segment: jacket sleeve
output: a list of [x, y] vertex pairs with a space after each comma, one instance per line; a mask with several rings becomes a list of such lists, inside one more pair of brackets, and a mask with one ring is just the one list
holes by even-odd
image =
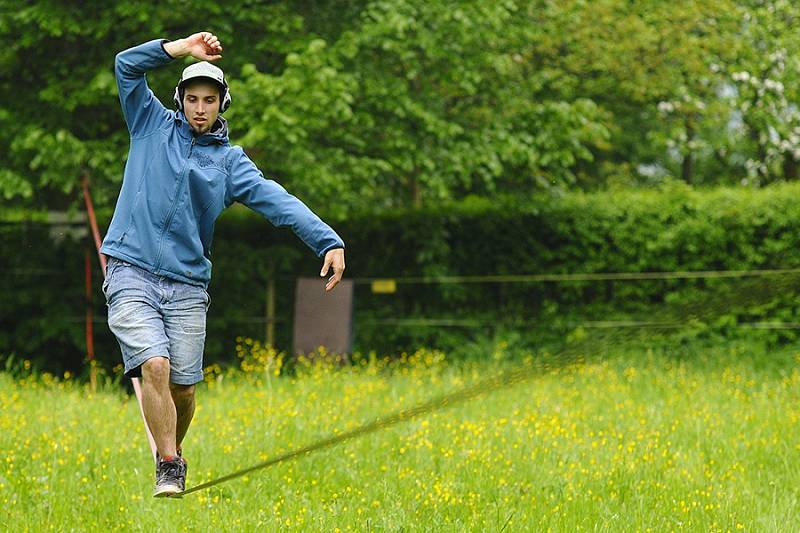
[[147, 84], [145, 74], [149, 70], [170, 63], [173, 59], [163, 48], [163, 40], [157, 39], [118, 53], [115, 60], [115, 73], [122, 110], [127, 125], [132, 137], [141, 137], [151, 132], [161, 124], [170, 118], [171, 114], [155, 96]]
[[247, 156], [239, 146], [232, 148], [233, 155], [226, 196], [226, 205], [230, 205], [233, 201], [237, 201], [259, 213], [277, 227], [290, 227], [299, 238], [320, 257], [332, 249], [345, 247], [343, 240], [301, 201], [289, 193], [279, 183], [264, 178], [263, 174]]

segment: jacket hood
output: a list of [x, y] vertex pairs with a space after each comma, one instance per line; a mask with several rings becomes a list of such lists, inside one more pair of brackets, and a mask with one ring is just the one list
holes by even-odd
[[[221, 116], [219, 116], [210, 130], [202, 135], [196, 136], [196, 141], [200, 144], [226, 144], [229, 142], [228, 129], [228, 123], [226, 119]], [[182, 111], [175, 111], [175, 121], [182, 125], [185, 125], [186, 129], [192, 135], [196, 135], [189, 125], [188, 119]]]

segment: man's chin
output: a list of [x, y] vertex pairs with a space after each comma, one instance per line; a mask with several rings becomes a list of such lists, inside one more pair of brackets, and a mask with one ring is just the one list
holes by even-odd
[[191, 126], [195, 133], [199, 134], [203, 134], [207, 132], [210, 128], [210, 125], [206, 122], [205, 122], [201, 124], [195, 123], [190, 123]]

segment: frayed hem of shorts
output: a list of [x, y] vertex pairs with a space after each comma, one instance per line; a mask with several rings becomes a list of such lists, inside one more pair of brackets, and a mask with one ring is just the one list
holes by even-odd
[[131, 368], [125, 370], [124, 375], [127, 377], [132, 378], [136, 377], [141, 379], [142, 375], [141, 368], [144, 363], [153, 358], [157, 357], [161, 357], [165, 358], [169, 361], [170, 358], [166, 349], [158, 348], [159, 349], [152, 348], [140, 354], [134, 359], [135, 363]]
[[196, 384], [202, 382], [204, 378], [203, 374], [195, 374], [175, 376], [174, 374], [170, 374], [170, 381], [172, 384], [188, 386]]

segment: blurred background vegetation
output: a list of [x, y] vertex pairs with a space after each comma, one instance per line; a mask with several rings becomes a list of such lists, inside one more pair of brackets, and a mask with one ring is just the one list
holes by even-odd
[[[673, 178], [692, 184], [763, 184], [797, 177], [800, 141], [798, 34], [794, 29], [800, 5], [789, 1], [737, 0], [642, 0], [545, 0], [229, 1], [198, 6], [182, 0], [136, 1], [4, 1], [0, 2], [0, 121], [0, 153], [5, 154], [0, 171], [0, 191], [5, 205], [51, 208], [72, 201], [80, 174], [89, 172], [99, 204], [112, 204], [120, 183], [128, 143], [113, 80], [114, 53], [153, 38], [176, 39], [203, 29], [218, 33], [226, 49], [221, 65], [230, 79], [234, 101], [230, 114], [232, 142], [241, 144], [266, 174], [330, 214], [344, 214], [360, 208], [418, 206], [473, 195], [492, 197], [617, 186], [651, 186]], [[148, 82], [168, 106], [181, 64], [153, 71]]]
[[[348, 276], [369, 276], [774, 268], [797, 265], [798, 217], [792, 216], [797, 187], [777, 184], [797, 180], [800, 157], [800, 35], [795, 29], [800, 5], [790, 1], [734, 0], [553, 0], [232, 1], [198, 4], [184, 1], [0, 1], [0, 186], [2, 298], [0, 305], [0, 356], [13, 353], [72, 365], [82, 357], [82, 268], [86, 234], [53, 229], [45, 212], [80, 210], [80, 178], [88, 174], [101, 219], [108, 219], [119, 189], [129, 141], [112, 78], [115, 53], [153, 38], [177, 39], [202, 29], [216, 32], [226, 49], [220, 64], [230, 80], [233, 102], [228, 114], [232, 143], [241, 145], [268, 177], [276, 179], [338, 228], [349, 245]], [[638, 309], [695, 286], [659, 284], [620, 291], [609, 284], [573, 289], [419, 286], [390, 300], [366, 295], [356, 298], [357, 349], [399, 349], [424, 343], [457, 346], [486, 332], [421, 329], [390, 333], [369, 330], [369, 321], [394, 316], [455, 316], [529, 332], [518, 320]], [[271, 230], [257, 217], [235, 211], [220, 221], [214, 256], [209, 346], [210, 359], [228, 357], [236, 334], [258, 336], [264, 325], [246, 321], [264, 310], [260, 290], [269, 279], [280, 280], [278, 303], [288, 322], [294, 275], [314, 275], [316, 260], [293, 237]], [[149, 85], [168, 107], [183, 61], [148, 74]], [[99, 326], [100, 346], [115, 360], [113, 339]], [[286, 348], [291, 327], [284, 321], [280, 341]], [[783, 320], [794, 317], [794, 304], [786, 303]], [[761, 306], [755, 315], [763, 317], [776, 306]]]

